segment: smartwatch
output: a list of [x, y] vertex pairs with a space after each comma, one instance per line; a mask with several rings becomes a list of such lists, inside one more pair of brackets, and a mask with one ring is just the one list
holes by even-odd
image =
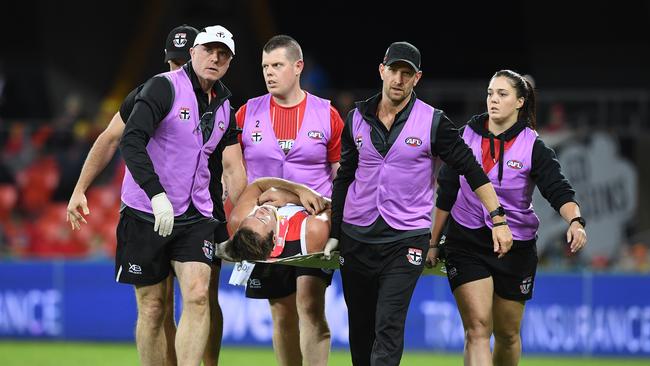
[[580, 216], [579, 216], [570, 220], [570, 221], [569, 225], [573, 224], [572, 223], [577, 221], [583, 228], [586, 228], [586, 222], [584, 218]]
[[489, 212], [490, 218], [493, 218], [497, 216], [504, 216], [507, 214], [502, 206], [498, 206], [494, 211]]

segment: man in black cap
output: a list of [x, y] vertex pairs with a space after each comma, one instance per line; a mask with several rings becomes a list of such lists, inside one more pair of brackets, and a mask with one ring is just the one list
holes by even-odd
[[[397, 42], [390, 45], [378, 70], [383, 83], [382, 91], [368, 100], [356, 103], [356, 107], [348, 114], [342, 136], [342, 148], [340, 168], [333, 184], [332, 203], [332, 224], [330, 237], [324, 251], [327, 258], [341, 240], [340, 264], [344, 295], [348, 310], [350, 351], [353, 365], [399, 365], [403, 350], [405, 321], [412, 294], [423, 267], [430, 242], [431, 217], [435, 176], [435, 162], [438, 157], [464, 176], [489, 212], [498, 208], [499, 203], [493, 187], [469, 148], [462, 140], [457, 129], [443, 112], [417, 99], [413, 89], [422, 77], [420, 51], [408, 42]], [[512, 244], [512, 235], [507, 225], [500, 223], [493, 230], [493, 238], [501, 253], [507, 252]], [[497, 216], [496, 221], [504, 221], [503, 217]]]
[[[100, 134], [89, 152], [70, 200], [67, 209], [67, 219], [71, 224], [73, 230], [79, 230], [81, 223], [87, 223], [84, 216], [90, 214], [85, 193], [93, 181], [110, 162], [118, 146], [125, 127], [125, 122], [128, 118], [134, 106], [136, 97], [144, 83], [130, 92], [104, 131]], [[218, 279], [221, 261], [216, 258], [212, 266], [210, 285], [210, 332], [203, 359], [205, 365], [214, 365], [218, 363], [223, 324], [222, 312], [217, 299], [218, 291]], [[181, 25], [171, 30], [166, 39], [164, 54], [164, 62], [168, 64], [170, 71], [177, 70], [190, 59], [190, 50], [198, 33], [197, 29], [188, 25]], [[176, 365], [175, 341], [176, 327], [174, 313], [173, 273], [168, 276], [167, 294], [164, 303], [164, 327], [165, 345], [160, 345], [166, 349], [165, 360], [165, 365]], [[222, 193], [218, 193], [214, 196], [220, 197]]]

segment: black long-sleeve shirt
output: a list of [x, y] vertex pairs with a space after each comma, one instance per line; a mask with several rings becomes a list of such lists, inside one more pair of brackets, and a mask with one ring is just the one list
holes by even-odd
[[[147, 144], [161, 121], [169, 114], [174, 101], [174, 88], [165, 76], [156, 76], [147, 81], [135, 98], [134, 106], [128, 118], [120, 146], [122, 154], [127, 166], [135, 181], [145, 192], [149, 198], [164, 191], [146, 149]], [[219, 80], [215, 83], [211, 91], [215, 96], [208, 104], [208, 95], [202, 90], [197, 77], [194, 72], [190, 61], [182, 67], [190, 79], [197, 99], [204, 142], [208, 140], [214, 127], [214, 113], [231, 95], [230, 91]], [[213, 202], [213, 216], [220, 221], [225, 221], [221, 199], [222, 153], [226, 146], [234, 145], [238, 143], [237, 137], [238, 129], [236, 124], [234, 111], [231, 107], [229, 124], [223, 137], [209, 159], [208, 164], [211, 174], [210, 191]], [[187, 211], [180, 217], [175, 220], [175, 224], [183, 224], [187, 219], [193, 221], [199, 211], [191, 204]], [[139, 217], [151, 221], [154, 216], [129, 208], [130, 213], [134, 213]], [[124, 112], [127, 112], [128, 106], [126, 104]]]
[[[342, 137], [342, 147], [340, 167], [333, 185], [332, 202], [332, 227], [330, 237], [339, 238], [341, 230], [357, 241], [371, 243], [387, 243], [409, 237], [427, 234], [431, 228], [412, 230], [398, 230], [390, 227], [380, 215], [374, 223], [364, 227], [343, 223], [343, 210], [349, 186], [353, 182], [358, 165], [359, 154], [355, 144], [352, 129], [353, 110], [347, 116]], [[456, 127], [442, 111], [436, 109], [432, 120], [431, 137], [431, 149], [432, 153], [466, 176], [472, 189], [476, 189], [489, 181], [469, 148], [461, 138]], [[415, 93], [412, 93], [409, 103], [395, 116], [395, 120], [389, 131], [377, 116], [377, 109], [382, 94], [376, 95], [366, 101], [355, 103], [364, 120], [371, 125], [371, 138], [373, 145], [382, 156], [386, 155], [402, 130], [410, 114], [416, 99]]]

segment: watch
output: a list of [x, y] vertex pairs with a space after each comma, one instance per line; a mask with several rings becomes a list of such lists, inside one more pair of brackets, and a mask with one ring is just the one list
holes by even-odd
[[577, 221], [583, 228], [586, 228], [586, 222], [584, 218], [580, 216], [579, 216], [570, 220], [570, 221], [569, 225], [573, 224], [572, 223]]
[[489, 212], [490, 218], [493, 218], [497, 216], [504, 216], [507, 214], [502, 206], [498, 206], [494, 211]]

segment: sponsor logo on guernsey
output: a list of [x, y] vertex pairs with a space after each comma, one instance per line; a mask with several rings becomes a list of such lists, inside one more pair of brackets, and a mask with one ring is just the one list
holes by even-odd
[[420, 265], [422, 262], [422, 251], [421, 249], [413, 248], [408, 248], [408, 251], [407, 258], [410, 263], [414, 265]]
[[340, 266], [343, 266], [345, 261], [344, 262], [344, 258], [343, 256], [339, 256], [339, 262]]
[[211, 260], [213, 259], [214, 251], [214, 247], [213, 243], [207, 240], [204, 240], [203, 246], [203, 250], [205, 257]]
[[360, 135], [355, 138], [355, 144], [358, 150], [360, 150], [363, 144], [362, 138]]
[[133, 274], [140, 275], [142, 274], [142, 270], [140, 265], [129, 263], [129, 267], [128, 272]]
[[520, 289], [522, 294], [528, 294], [530, 291], [532, 287], [533, 281], [532, 276], [529, 276], [524, 279], [520, 285]]
[[251, 139], [253, 143], [260, 143], [262, 140], [262, 135], [261, 131], [253, 131], [251, 135]]
[[519, 170], [523, 168], [523, 163], [517, 160], [508, 160], [506, 164], [508, 167]]
[[289, 152], [293, 146], [294, 142], [294, 140], [292, 139], [288, 139], [284, 140], [278, 140], [279, 147], [285, 152], [285, 154]]
[[418, 147], [422, 145], [422, 140], [416, 137], [408, 137], [405, 139], [405, 143], [410, 146], [414, 147]]
[[186, 33], [176, 33], [174, 37], [173, 44], [175, 47], [180, 48], [184, 47], [187, 43], [187, 37]]
[[186, 107], [181, 107], [179, 111], [179, 118], [182, 120], [189, 120], [190, 118], [190, 109]]
[[218, 128], [223, 131], [225, 130], [225, 125], [224, 121], [219, 121], [218, 124]]
[[320, 131], [312, 130], [313, 131], [309, 131], [307, 134], [308, 137], [314, 139], [319, 140], [324, 138], [324, 134]]

